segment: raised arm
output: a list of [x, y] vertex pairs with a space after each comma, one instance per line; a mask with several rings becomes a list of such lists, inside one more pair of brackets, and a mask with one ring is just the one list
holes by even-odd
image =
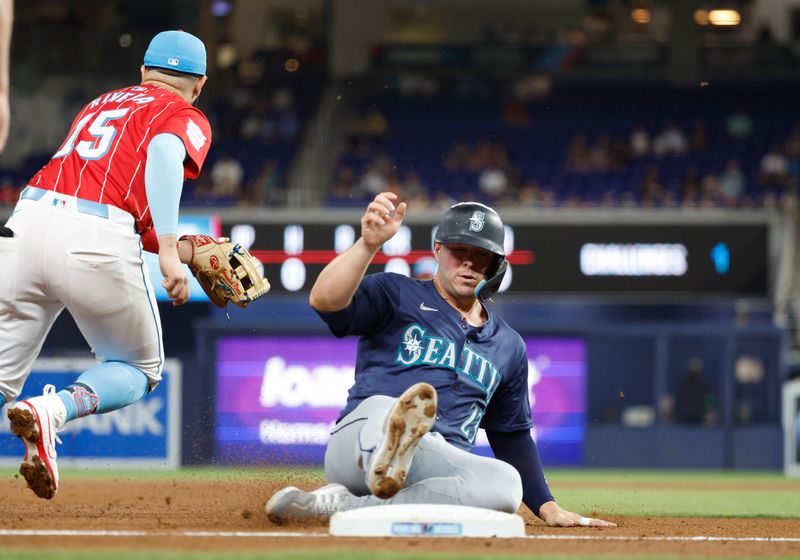
[[9, 128], [10, 118], [9, 98], [10, 92], [10, 46], [12, 34], [14, 8], [13, 5], [13, 0], [0, 0], [0, 153], [4, 150], [7, 141]]
[[395, 207], [396, 195], [390, 192], [385, 192], [377, 195], [369, 205], [361, 219], [361, 236], [354, 245], [338, 256], [323, 269], [312, 288], [309, 299], [310, 304], [315, 310], [323, 312], [333, 312], [341, 310], [349, 305], [373, 257], [384, 243], [396, 234], [403, 220], [407, 206], [404, 202]]

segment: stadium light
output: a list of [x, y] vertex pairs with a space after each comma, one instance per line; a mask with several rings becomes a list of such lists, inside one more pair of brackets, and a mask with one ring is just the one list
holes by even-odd
[[695, 22], [699, 25], [704, 26], [709, 24], [709, 14], [707, 10], [700, 9], [694, 12], [694, 18]]
[[631, 17], [634, 22], [638, 24], [648, 24], [651, 20], [651, 13], [649, 9], [643, 8], [636, 8], [631, 11]]
[[735, 26], [740, 24], [741, 20], [741, 15], [737, 10], [731, 9], [713, 9], [708, 14], [708, 19], [711, 24], [717, 26]]

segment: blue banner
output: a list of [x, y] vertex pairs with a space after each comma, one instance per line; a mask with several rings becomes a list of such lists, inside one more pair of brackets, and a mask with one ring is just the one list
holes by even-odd
[[[121, 467], [176, 468], [180, 465], [181, 387], [181, 368], [178, 360], [167, 360], [161, 382], [152, 393], [132, 405], [110, 413], [85, 417], [71, 421], [59, 435], [62, 442], [57, 448], [59, 466], [102, 467]], [[81, 372], [97, 364], [93, 359], [40, 359], [36, 363], [19, 399], [25, 399], [42, 394], [45, 385], [52, 384], [59, 390], [75, 380]], [[0, 417], [0, 465], [16, 465], [24, 458], [25, 449], [21, 441], [10, 432], [5, 406]]]

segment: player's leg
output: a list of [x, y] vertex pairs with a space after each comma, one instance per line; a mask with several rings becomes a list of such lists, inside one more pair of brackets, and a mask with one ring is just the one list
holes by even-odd
[[20, 393], [49, 330], [63, 307], [59, 302], [47, 293], [47, 287], [42, 277], [43, 260], [40, 255], [47, 250], [42, 239], [47, 232], [46, 218], [38, 215], [30, 209], [17, 211], [7, 224], [14, 237], [0, 237], [0, 260], [5, 271], [0, 276], [0, 407], [16, 398]]
[[[109, 412], [126, 406], [140, 399], [160, 381], [163, 364], [163, 350], [160, 319], [153, 290], [138, 240], [131, 228], [107, 227], [101, 235], [70, 246], [66, 254], [67, 272], [58, 292], [93, 351], [102, 363], [82, 373], [75, 382], [58, 393], [67, 410], [67, 421], [90, 414]], [[87, 296], [87, 285], [91, 290], [91, 296]]]
[[[404, 488], [391, 498], [381, 499], [371, 495], [353, 495], [341, 500], [339, 510], [345, 510], [379, 505], [425, 503], [463, 505], [508, 512], [516, 512], [522, 501], [522, 488], [520, 476], [512, 466], [496, 459], [475, 455], [450, 445], [438, 432], [424, 435], [418, 446]], [[330, 482], [341, 482], [336, 480], [329, 477]]]
[[[8, 271], [0, 276], [0, 406], [15, 399], [20, 393], [53, 323], [63, 308], [62, 304], [50, 294], [43, 272], [49, 267], [58, 265], [52, 261], [58, 254], [50, 244], [54, 224], [49, 214], [31, 202], [22, 200], [7, 224], [14, 237], [0, 237], [0, 260]], [[58, 472], [55, 460], [56, 432], [65, 422], [64, 408], [53, 402], [52, 386], [47, 386], [44, 395], [18, 402], [7, 411], [11, 432], [22, 440], [27, 450], [19, 471], [37, 495], [44, 498], [52, 498], [58, 488]]]
[[397, 399], [386, 396], [374, 396], [366, 399], [336, 425], [330, 437], [326, 450], [324, 461], [325, 474], [330, 482], [342, 484], [351, 492], [358, 496], [370, 494], [370, 490], [364, 473], [369, 465], [387, 417]]
[[473, 455], [447, 443], [440, 434], [428, 433], [420, 438], [407, 474], [404, 487], [392, 498], [382, 499], [372, 495], [365, 477], [374, 461], [374, 455], [382, 449], [381, 441], [386, 437], [387, 420], [399, 400], [376, 395], [365, 400], [351, 413], [338, 423], [331, 436], [325, 455], [325, 472], [331, 484], [315, 492], [302, 492], [294, 488], [283, 489], [267, 503], [267, 513], [270, 519], [279, 523], [327, 516], [334, 512], [379, 505], [421, 503], [465, 505], [515, 513], [521, 503], [522, 491], [520, 476], [513, 467], [499, 460]]
[[[436, 391], [427, 383], [418, 383], [408, 388], [397, 400], [378, 395], [366, 399], [349, 415], [338, 424], [332, 435], [326, 454], [325, 465], [331, 481], [341, 483], [357, 493], [371, 493], [382, 498], [391, 497], [402, 488], [412, 467], [417, 445], [434, 424], [436, 416]], [[360, 477], [364, 479], [364, 486], [355, 480]], [[348, 456], [342, 461], [340, 455]]]

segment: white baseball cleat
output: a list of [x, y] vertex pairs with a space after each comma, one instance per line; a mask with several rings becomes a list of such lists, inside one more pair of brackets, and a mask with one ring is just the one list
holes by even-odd
[[66, 417], [65, 407], [56, 394], [54, 385], [45, 385], [44, 395], [18, 402], [7, 411], [12, 433], [20, 438], [26, 446], [26, 454], [19, 471], [37, 496], [46, 499], [53, 499], [58, 489], [59, 477], [56, 461], [57, 455], [55, 447], [56, 442], [61, 443], [56, 433], [64, 424]]
[[437, 394], [433, 386], [426, 383], [418, 383], [408, 388], [396, 401], [387, 417], [381, 442], [373, 455], [367, 477], [367, 483], [372, 494], [379, 498], [388, 499], [401, 490], [405, 483], [414, 452], [420, 440], [433, 426], [436, 420]]
[[268, 519], [274, 523], [280, 525], [292, 522], [325, 520], [338, 511], [341, 507], [345, 498], [351, 495], [344, 485], [332, 483], [311, 492], [305, 492], [295, 487], [288, 487], [276, 492], [267, 503], [265, 509]]

